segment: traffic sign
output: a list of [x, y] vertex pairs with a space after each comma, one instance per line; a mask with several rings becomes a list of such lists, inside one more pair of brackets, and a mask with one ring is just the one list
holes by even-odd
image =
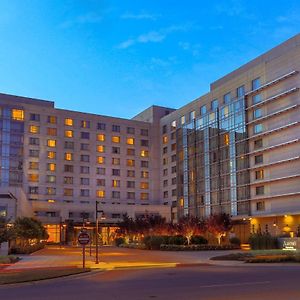
[[78, 237], [78, 243], [81, 245], [85, 245], [89, 244], [90, 240], [90, 238], [89, 234], [85, 232], [81, 232]]

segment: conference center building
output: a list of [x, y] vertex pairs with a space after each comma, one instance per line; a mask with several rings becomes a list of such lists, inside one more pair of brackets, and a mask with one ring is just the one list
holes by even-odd
[[46, 227], [53, 242], [66, 240], [66, 229], [79, 229], [83, 222], [94, 226], [96, 215], [95, 206], [98, 201], [102, 216], [103, 228], [108, 236], [112, 234], [125, 213], [132, 217], [150, 215], [160, 215], [173, 223], [184, 216], [207, 217], [212, 214], [224, 212], [230, 214], [235, 223], [236, 234], [244, 238], [249, 232], [269, 232], [276, 235], [284, 233], [292, 236], [300, 230], [300, 99], [299, 95], [300, 77], [300, 35], [297, 35], [211, 84], [209, 92], [178, 109], [152, 106], [131, 119], [125, 119], [65, 110], [56, 108], [54, 102], [4, 94], [0, 94], [0, 159], [1, 163], [0, 184], [0, 214], [12, 220], [18, 216], [36, 216]]

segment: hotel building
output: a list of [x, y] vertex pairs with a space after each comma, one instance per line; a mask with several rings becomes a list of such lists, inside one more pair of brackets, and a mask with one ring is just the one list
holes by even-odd
[[226, 212], [237, 222], [236, 233], [265, 231], [275, 234], [300, 232], [300, 116], [299, 112], [300, 58], [300, 36], [299, 34], [211, 84], [209, 92], [179, 109], [152, 106], [130, 120], [57, 109], [53, 102], [0, 94], [1, 120], [1, 140], [0, 213], [7, 216], [14, 216], [32, 212], [37, 217], [57, 236], [57, 226], [70, 221], [76, 224], [87, 218], [92, 223], [95, 219], [95, 201], [98, 200], [106, 218], [106, 223], [117, 224], [126, 212], [132, 217], [148, 214], [160, 214], [168, 220], [190, 215], [206, 217], [213, 213]]

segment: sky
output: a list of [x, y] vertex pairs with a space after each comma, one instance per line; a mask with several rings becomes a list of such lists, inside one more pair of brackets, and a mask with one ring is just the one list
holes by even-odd
[[55, 106], [60, 108], [126, 118], [130, 118], [153, 104], [174, 108], [178, 108], [208, 92], [210, 83], [218, 79], [271, 48], [300, 32], [300, 0], [275, 1], [263, 0], [240, 1], [236, 0], [187, 0], [183, 1], [167, 0], [39, 0], [0, 0], [0, 92], [22, 96], [55, 101]]

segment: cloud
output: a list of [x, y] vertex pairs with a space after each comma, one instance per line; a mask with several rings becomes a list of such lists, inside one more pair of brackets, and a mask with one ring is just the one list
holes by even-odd
[[122, 19], [126, 19], [143, 20], [150, 20], [154, 21], [162, 15], [156, 14], [151, 14], [144, 12], [137, 14], [135, 14], [127, 12], [121, 16]]
[[199, 56], [200, 54], [199, 50], [201, 47], [201, 45], [197, 43], [198, 44], [192, 44], [188, 42], [180, 42], [179, 41], [178, 46], [181, 48], [185, 51], [189, 52], [195, 57]]
[[71, 20], [67, 20], [59, 25], [62, 28], [69, 28], [76, 25], [93, 24], [98, 23], [102, 21], [102, 16], [91, 12], [86, 14], [85, 14], [77, 16], [77, 17]]

